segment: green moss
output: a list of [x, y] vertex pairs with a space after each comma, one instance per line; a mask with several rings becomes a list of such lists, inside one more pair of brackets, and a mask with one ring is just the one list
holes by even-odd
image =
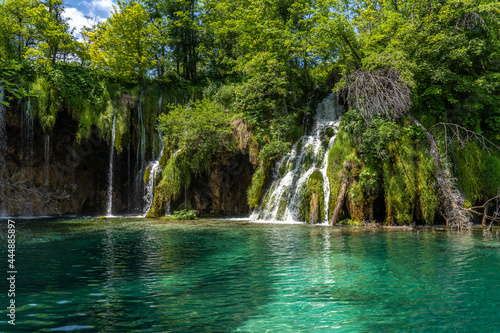
[[169, 202], [177, 200], [180, 198], [185, 186], [189, 186], [191, 181], [191, 172], [184, 152], [180, 152], [173, 158], [169, 159], [164, 170], [163, 171], [161, 180], [155, 190], [155, 192], [152, 210], [158, 216], [164, 214], [164, 206]]
[[331, 218], [331, 214], [333, 214], [333, 207], [335, 207], [338, 194], [340, 187], [340, 182], [339, 173], [344, 167], [344, 162], [350, 159], [356, 159], [354, 142], [352, 136], [347, 131], [343, 129], [342, 123], [334, 143], [328, 154], [327, 177], [328, 175], [330, 186], [330, 196], [329, 200], [330, 214], [327, 218]]
[[483, 151], [483, 154], [481, 166], [480, 177], [482, 188], [484, 192], [484, 196], [483, 200], [493, 197], [497, 195], [500, 188], [500, 152], [496, 151], [490, 153]]
[[45, 132], [51, 131], [55, 123], [57, 110], [59, 105], [55, 90], [46, 76], [42, 75], [37, 75], [30, 88], [33, 94], [37, 96], [31, 104], [33, 108], [31, 116], [34, 116], [38, 118], [42, 127]]
[[418, 152], [417, 180], [419, 203], [423, 221], [429, 224], [433, 223], [436, 214], [439, 208], [438, 196], [437, 189], [435, 185], [435, 165], [431, 156], [421, 149]]
[[247, 191], [247, 196], [248, 202], [250, 209], [254, 209], [258, 207], [264, 191], [266, 183], [269, 179], [271, 170], [270, 163], [262, 163], [257, 169], [253, 175], [251, 184]]
[[315, 158], [314, 147], [311, 145], [310, 145], [306, 147], [305, 154], [302, 164], [302, 172], [303, 172], [310, 169], [314, 164]]
[[149, 180], [150, 174], [151, 169], [150, 168], [146, 168], [146, 169], [143, 176], [143, 180], [145, 184], [147, 184]]
[[276, 218], [278, 220], [283, 220], [284, 218], [284, 214], [285, 214], [288, 203], [287, 195], [283, 195], [280, 200], [278, 208], [278, 210]]
[[312, 211], [316, 210], [317, 214], [318, 222], [325, 221], [324, 204], [324, 197], [323, 184], [324, 180], [322, 174], [318, 171], [314, 171], [310, 176], [306, 184], [304, 184], [304, 187], [301, 191], [305, 194], [302, 196], [302, 200], [299, 207], [299, 217], [311, 224]]
[[320, 168], [322, 166], [326, 151], [324, 147], [320, 147], [318, 150], [318, 153], [316, 155], [316, 167]]
[[453, 147], [455, 155], [456, 176], [458, 180], [458, 185], [465, 195], [468, 200], [472, 202], [476, 202], [481, 198], [482, 198], [481, 165], [483, 154], [477, 142], [469, 142], [462, 148], [457, 147], [456, 145]]
[[401, 225], [413, 222], [413, 206], [417, 192], [416, 179], [416, 161], [415, 150], [413, 144], [407, 136], [403, 136], [399, 141], [389, 143], [387, 151], [391, 155], [384, 164], [383, 173], [384, 186], [386, 193], [385, 197], [387, 214], [387, 222], [391, 223], [395, 222]]
[[287, 172], [289, 172], [289, 155], [285, 156], [283, 161], [281, 165], [280, 164], [279, 173], [279, 178], [283, 177]]
[[[414, 129], [405, 127], [401, 124], [393, 123], [389, 124], [381, 120], [372, 122], [369, 126], [369, 131], [365, 133], [361, 130], [367, 126], [356, 118], [348, 124], [343, 121], [333, 146], [329, 151], [327, 172], [330, 182], [330, 215], [335, 207], [340, 185], [340, 174], [348, 180], [349, 210], [352, 220], [360, 220], [365, 216], [372, 213], [371, 209], [378, 195], [384, 195], [386, 214], [385, 219], [387, 223], [407, 224], [412, 223], [416, 218], [432, 224], [439, 206], [439, 202], [436, 189], [434, 185], [434, 162], [427, 152], [426, 142], [415, 138]], [[375, 149], [368, 148], [372, 145]]]

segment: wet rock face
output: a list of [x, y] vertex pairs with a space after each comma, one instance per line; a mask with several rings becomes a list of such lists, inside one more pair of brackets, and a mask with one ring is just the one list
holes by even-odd
[[[199, 214], [228, 215], [237, 215], [250, 213], [247, 200], [247, 190], [251, 182], [254, 167], [250, 161], [248, 154], [239, 153], [232, 156], [226, 157], [224, 163], [215, 164], [212, 170], [196, 177], [187, 191], [188, 200], [191, 204], [193, 209], [197, 210]], [[182, 204], [175, 209], [184, 209]]]
[[[7, 149], [0, 170], [0, 215], [15, 216], [32, 216], [66, 214], [87, 214], [96, 215], [105, 213], [109, 151], [108, 145], [100, 138], [97, 130], [93, 131], [91, 137], [77, 145], [74, 142], [78, 128], [77, 124], [68, 113], [63, 111], [58, 113], [55, 125], [48, 139], [37, 120], [30, 121], [16, 108], [11, 108], [5, 113], [6, 145]], [[115, 175], [114, 204], [117, 213], [127, 211], [128, 166], [126, 157], [128, 153], [126, 151], [116, 157]]]

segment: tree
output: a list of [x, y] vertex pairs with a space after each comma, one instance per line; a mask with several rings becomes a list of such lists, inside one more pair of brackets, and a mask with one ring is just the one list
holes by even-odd
[[148, 22], [148, 14], [143, 5], [136, 2], [132, 2], [114, 7], [112, 15], [108, 20], [97, 25], [94, 29], [88, 28], [82, 31], [86, 38], [92, 65], [95, 68], [118, 78], [129, 81], [142, 83], [148, 74], [149, 70], [155, 67], [156, 61], [152, 60], [149, 44], [151, 36], [151, 27]]

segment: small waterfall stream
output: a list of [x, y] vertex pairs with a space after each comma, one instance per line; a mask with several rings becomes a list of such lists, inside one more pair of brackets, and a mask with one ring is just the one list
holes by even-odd
[[139, 132], [139, 136], [137, 150], [137, 165], [139, 170], [143, 170], [145, 164], [146, 144], [146, 133], [143, 115], [142, 110], [142, 103], [144, 91], [142, 91], [139, 99], [138, 106], [138, 114]]
[[[145, 184], [144, 191], [143, 200], [144, 204], [143, 211], [143, 216], [146, 216], [151, 209], [153, 205], [154, 193], [157, 175], [161, 174], [162, 170], [160, 163], [160, 160], [163, 154], [163, 138], [162, 134], [160, 130], [158, 130], [158, 157], [149, 163], [145, 168], [143, 166], [141, 169], [141, 176], [149, 169], [149, 173], [147, 183]], [[162, 101], [162, 94], [161, 92], [158, 101], [158, 108], [157, 113], [158, 117], [161, 113]], [[153, 159], [156, 155], [155, 150], [155, 139], [153, 136], [152, 145], [152, 153]], [[145, 136], [145, 129], [144, 131], [144, 138]], [[140, 104], [138, 108], [141, 108]], [[142, 115], [140, 112], [140, 118]], [[141, 126], [144, 126], [143, 122]], [[141, 99], [142, 101], [142, 94]]]
[[[28, 98], [24, 117], [23, 115], [24, 112], [22, 107], [20, 108], [21, 114], [21, 122], [22, 130], [21, 144], [23, 152], [23, 160], [22, 164], [25, 169], [23, 172], [26, 177], [30, 182], [29, 186], [35, 186], [31, 181], [34, 177], [33, 178], [34, 156], [34, 119], [33, 112], [31, 104], [31, 98], [29, 96]], [[33, 202], [29, 199], [25, 204], [24, 211], [23, 213], [28, 216], [32, 216], [33, 206]]]
[[143, 216], [146, 216], [151, 209], [153, 205], [154, 193], [157, 175], [161, 174], [162, 170], [160, 163], [161, 158], [164, 150], [161, 150], [158, 159], [155, 160], [149, 163], [146, 170], [150, 169], [149, 170], [149, 174], [147, 183], [145, 187], [145, 192], [144, 196], [145, 208], [143, 212]]
[[116, 115], [113, 117], [112, 132], [111, 141], [110, 143], [111, 147], [110, 151], [109, 168], [108, 178], [107, 205], [106, 212], [107, 216], [112, 216], [112, 212], [113, 190], [113, 175], [114, 153], [115, 130]]
[[[316, 171], [320, 172], [323, 177], [324, 206], [324, 216], [328, 219], [328, 206], [330, 194], [330, 187], [327, 172], [328, 153], [334, 142], [335, 134], [338, 129], [342, 107], [336, 101], [336, 96], [332, 93], [318, 104], [311, 133], [302, 137], [293, 147], [291, 152], [285, 156], [277, 163], [274, 172], [272, 185], [265, 195], [261, 207], [253, 212], [250, 218], [254, 220], [258, 219], [290, 222], [305, 221], [305, 217], [300, 214], [299, 207], [305, 195], [306, 186], [310, 176]], [[332, 135], [325, 143], [325, 134], [329, 128]]]

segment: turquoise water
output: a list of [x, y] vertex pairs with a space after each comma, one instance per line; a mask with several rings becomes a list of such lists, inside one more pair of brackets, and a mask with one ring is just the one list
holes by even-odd
[[[170, 222], [153, 220], [115, 219], [106, 221], [93, 219], [66, 221], [24, 221], [17, 234], [16, 327], [7, 326], [4, 313], [8, 302], [6, 285], [0, 293], [3, 314], [0, 320], [0, 330], [6, 332], [240, 332], [395, 332], [489, 332], [500, 331], [500, 240], [494, 233], [443, 231], [380, 231], [297, 225], [257, 224], [229, 221]], [[2, 244], [1, 271], [7, 272], [6, 234], [4, 229]]]

